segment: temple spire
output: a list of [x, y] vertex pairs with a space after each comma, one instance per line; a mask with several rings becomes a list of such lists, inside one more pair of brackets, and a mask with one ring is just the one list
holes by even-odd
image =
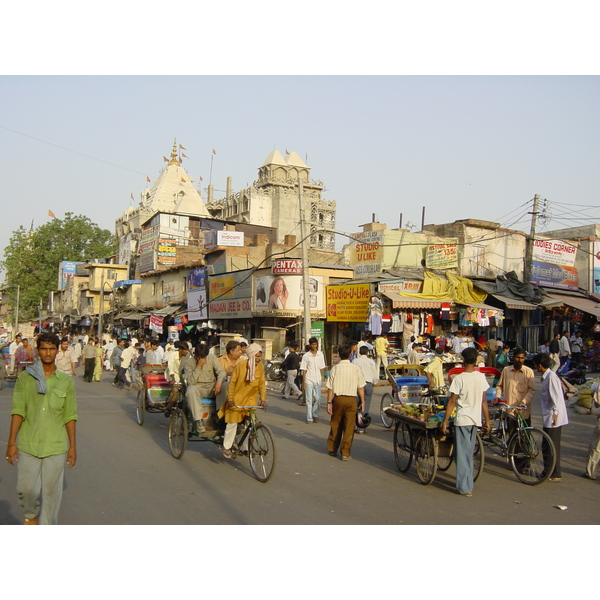
[[175, 138], [174, 142], [173, 147], [171, 154], [171, 159], [168, 163], [168, 165], [177, 165], [179, 166], [181, 164], [178, 158], [177, 147], [177, 143]]

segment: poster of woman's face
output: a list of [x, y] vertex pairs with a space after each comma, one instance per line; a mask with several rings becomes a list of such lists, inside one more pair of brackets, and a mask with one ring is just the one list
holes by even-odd
[[[301, 275], [289, 275], [279, 276], [270, 275], [257, 278], [255, 285], [254, 306], [256, 310], [302, 310], [304, 305], [303, 283]], [[316, 310], [323, 310], [323, 297], [324, 289], [322, 277], [309, 277], [310, 307]]]

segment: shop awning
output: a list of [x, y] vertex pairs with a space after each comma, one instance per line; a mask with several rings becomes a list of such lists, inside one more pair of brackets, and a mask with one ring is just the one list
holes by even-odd
[[558, 294], [548, 294], [549, 298], [556, 301], [555, 305], [562, 304], [572, 307], [600, 318], [600, 305], [597, 301], [582, 297], [573, 296]]
[[530, 310], [534, 310], [539, 307], [535, 304], [530, 303], [523, 300], [520, 300], [494, 293], [489, 294], [505, 304], [507, 308], [511, 309]]
[[113, 319], [120, 320], [118, 319], [133, 320], [140, 321], [152, 314], [148, 312], [133, 312], [125, 313], [127, 312], [122, 312], [115, 315]]
[[393, 301], [393, 308], [427, 309], [433, 309], [440, 308], [444, 302], [454, 304], [451, 299], [438, 300], [426, 299], [419, 299], [415, 293], [414, 298], [408, 298], [405, 294], [404, 296], [394, 292], [383, 292], [381, 293]]

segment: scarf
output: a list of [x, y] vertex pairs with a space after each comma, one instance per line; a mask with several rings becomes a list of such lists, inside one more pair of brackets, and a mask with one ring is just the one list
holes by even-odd
[[255, 358], [257, 353], [262, 352], [262, 348], [259, 344], [253, 343], [248, 346], [246, 350], [246, 354], [248, 357], [248, 364], [247, 368], [246, 381], [250, 382], [254, 381], [255, 375], [255, 365], [256, 367]]
[[36, 379], [37, 391], [40, 394], [46, 394], [47, 390], [47, 384], [41, 360], [38, 361], [29, 366], [25, 369], [27, 373]]

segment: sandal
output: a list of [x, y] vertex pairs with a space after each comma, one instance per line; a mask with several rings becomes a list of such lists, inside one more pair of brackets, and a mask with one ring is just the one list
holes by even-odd
[[232, 457], [232, 453], [230, 449], [227, 449], [223, 447], [221, 449], [224, 457], [231, 459]]

